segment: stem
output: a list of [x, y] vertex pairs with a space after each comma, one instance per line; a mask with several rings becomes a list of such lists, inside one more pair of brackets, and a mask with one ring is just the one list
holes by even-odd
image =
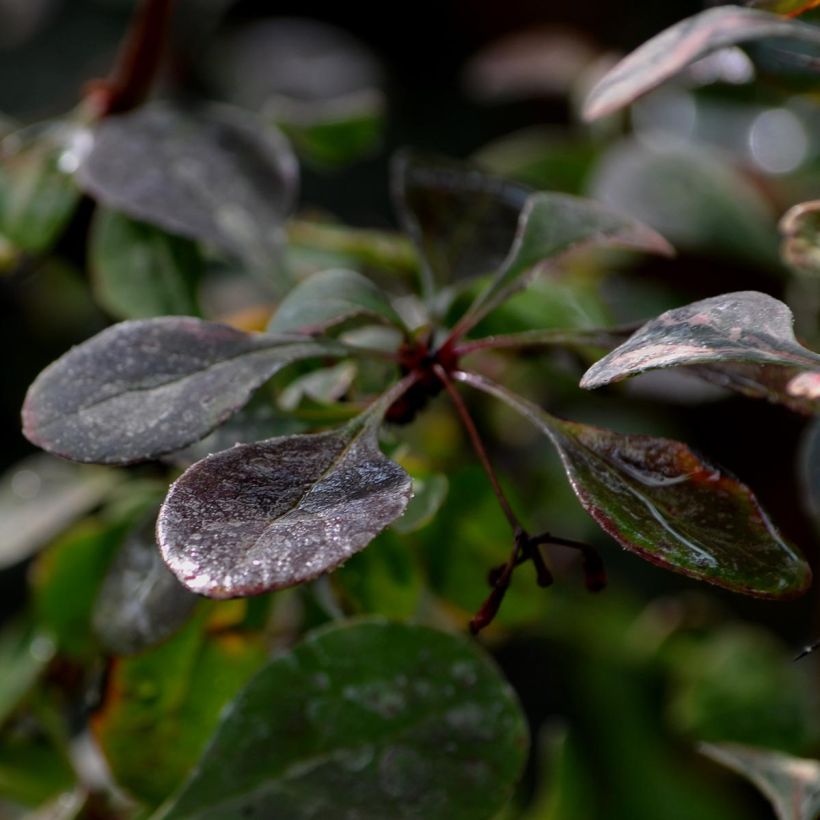
[[537, 330], [505, 335], [491, 336], [463, 342], [454, 346], [453, 351], [455, 355], [461, 357], [480, 350], [548, 346], [562, 346], [567, 347], [590, 346], [610, 349], [624, 342], [637, 328], [632, 326], [612, 329], [596, 329], [572, 331], [549, 331]]
[[108, 78], [90, 83], [87, 95], [100, 116], [126, 112], [136, 107], [146, 98], [160, 67], [174, 0], [143, 0], [132, 19], [122, 44], [114, 70]]
[[523, 529], [502, 489], [477, 429], [461, 396], [445, 370], [440, 364], [434, 364], [433, 369], [436, 376], [441, 382], [448, 394], [467, 432], [473, 448], [482, 466], [490, 481], [495, 495], [509, 523], [516, 535]]

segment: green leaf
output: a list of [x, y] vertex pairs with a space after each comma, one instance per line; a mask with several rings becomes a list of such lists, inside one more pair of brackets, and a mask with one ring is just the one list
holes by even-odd
[[230, 707], [198, 767], [178, 795], [157, 817], [165, 820], [234, 818], [248, 814], [302, 818], [424, 818], [428, 820], [490, 820], [504, 804], [522, 768], [528, 734], [517, 700], [490, 660], [473, 642], [425, 627], [364, 621], [336, 626], [314, 633], [289, 654], [271, 660]]
[[217, 105], [191, 112], [154, 102], [131, 113], [104, 118], [93, 130], [93, 145], [78, 170], [78, 180], [83, 190], [101, 203], [138, 220], [221, 249], [245, 261], [252, 269], [278, 269], [282, 250], [282, 225], [292, 208], [298, 185], [298, 165], [286, 141], [275, 128], [248, 112]]
[[708, 9], [675, 24], [646, 42], [616, 65], [592, 90], [587, 97], [583, 110], [583, 119], [590, 121], [611, 113], [627, 105], [697, 60], [718, 49], [752, 40], [774, 38], [788, 39], [820, 44], [820, 30], [813, 26], [783, 18], [768, 12], [729, 5]]
[[670, 255], [673, 251], [666, 241], [651, 228], [593, 201], [562, 194], [536, 193], [528, 198], [520, 216], [515, 241], [496, 276], [485, 290], [481, 291], [456, 327], [467, 330], [517, 291], [525, 288], [534, 277], [549, 266], [555, 266], [567, 252], [593, 245], [605, 245]]
[[449, 488], [449, 483], [445, 474], [436, 473], [423, 477], [413, 476], [413, 496], [404, 515], [393, 524], [392, 528], [402, 534], [413, 532], [427, 525], [434, 517], [445, 501]]
[[364, 316], [402, 327], [402, 321], [391, 305], [387, 295], [370, 280], [355, 271], [343, 270], [328, 270], [314, 274], [294, 288], [282, 302], [269, 323], [267, 330], [274, 333], [293, 333], [316, 334], [354, 317]]
[[156, 509], [144, 522], [129, 533], [107, 571], [93, 608], [93, 630], [104, 649], [115, 654], [129, 654], [140, 651], [162, 641], [177, 631], [193, 612], [197, 598], [180, 584], [162, 560], [155, 538]]
[[820, 0], [751, 0], [748, 4], [753, 7], [783, 15], [794, 17], [804, 13], [820, 5]]
[[774, 751], [735, 744], [702, 744], [700, 749], [703, 754], [750, 780], [771, 802], [780, 820], [815, 820], [820, 810], [820, 762], [790, 756]]
[[11, 467], [0, 479], [0, 520], [4, 521], [0, 535], [0, 569], [19, 563], [46, 544], [69, 524], [91, 510], [104, 500], [121, 481], [121, 477], [111, 471], [100, 468], [75, 465], [43, 454], [28, 457]]
[[125, 321], [107, 329], [66, 353], [41, 373], [29, 389], [23, 408], [24, 433], [32, 442], [58, 455], [80, 461], [119, 464], [147, 460], [182, 448], [204, 437], [248, 402], [251, 394], [281, 368], [295, 361], [316, 356], [345, 355], [345, 347], [329, 341], [244, 333], [228, 326], [186, 317], [164, 317], [155, 319]]
[[238, 447], [210, 456], [189, 468], [172, 486], [161, 509], [156, 531], [164, 559], [182, 583], [194, 592], [218, 598], [253, 595], [302, 583], [337, 567], [366, 546], [383, 529], [403, 513], [411, 496], [411, 480], [404, 470], [379, 451], [378, 432], [385, 412], [401, 391], [401, 384], [341, 429], [318, 434], [287, 436]]
[[192, 768], [217, 725], [223, 708], [262, 664], [266, 654], [257, 636], [242, 633], [232, 629], [209, 632], [206, 623], [211, 608], [206, 607], [173, 638], [142, 653], [113, 661], [101, 710], [92, 717], [92, 728], [117, 783], [141, 799], [155, 805], [168, 796]]
[[8, 622], [0, 632], [0, 669], [4, 670], [0, 678], [0, 727], [21, 701], [31, 690], [37, 680], [53, 657], [56, 647], [53, 638], [45, 631], [24, 620], [17, 620]]
[[196, 293], [201, 264], [200, 256], [195, 244], [191, 241], [170, 235], [148, 224], [135, 221], [115, 211], [102, 207], [97, 209], [91, 231], [89, 254], [96, 300], [111, 314], [123, 319], [142, 318], [172, 314], [189, 315], [198, 313]]
[[767, 598], [792, 598], [806, 591], [811, 581], [811, 570], [798, 551], [781, 537], [751, 491], [728, 473], [696, 456], [686, 445], [672, 440], [642, 435], [629, 435], [555, 418], [528, 401], [475, 374], [457, 374], [461, 380], [497, 397], [516, 409], [549, 437], [557, 449], [576, 496], [595, 521], [625, 548], [654, 564], [737, 592]]
[[0, 147], [0, 233], [20, 249], [32, 253], [43, 253], [54, 244], [66, 226], [80, 200], [80, 191], [65, 168], [73, 162], [71, 157], [72, 143], [82, 140], [83, 131], [66, 123], [55, 122], [26, 128], [7, 136]]
[[780, 263], [775, 222], [770, 203], [757, 185], [731, 162], [731, 156], [706, 146], [670, 146], [649, 148], [635, 139], [627, 139], [615, 144], [603, 154], [588, 184], [588, 195], [653, 227], [669, 240], [676, 248], [743, 261], [763, 270], [779, 269]]
[[785, 304], [765, 294], [753, 291], [743, 291], [705, 299], [666, 312], [648, 322], [628, 340], [593, 365], [584, 375], [579, 385], [586, 389], [593, 389], [653, 369], [675, 366], [733, 362], [815, 368], [820, 364], [820, 355], [801, 346], [794, 337], [792, 313]]

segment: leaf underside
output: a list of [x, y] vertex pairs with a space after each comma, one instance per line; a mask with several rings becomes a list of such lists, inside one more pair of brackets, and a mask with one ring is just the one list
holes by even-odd
[[246, 403], [251, 394], [279, 369], [299, 359], [340, 353], [340, 347], [329, 342], [245, 333], [227, 326], [186, 317], [164, 317], [155, 319], [127, 321], [111, 327], [66, 353], [42, 372], [29, 389], [23, 408], [24, 433], [29, 440], [50, 452], [76, 461], [116, 464], [144, 461], [182, 448], [202, 438]]
[[371, 412], [340, 429], [326, 433], [288, 436], [236, 447], [205, 459], [192, 466], [171, 488], [159, 516], [157, 534], [164, 559], [182, 583], [195, 592], [217, 598], [247, 596], [302, 583], [336, 567], [367, 545], [379, 532], [403, 513], [411, 497], [411, 479], [403, 469], [379, 452], [377, 434], [382, 415]]
[[653, 369], [672, 366], [721, 364], [731, 362], [816, 368], [820, 362], [820, 356], [799, 344], [794, 336], [792, 313], [785, 304], [763, 293], [744, 291], [705, 299], [664, 313], [647, 323], [626, 342], [593, 365], [581, 379], [581, 388], [592, 389]]

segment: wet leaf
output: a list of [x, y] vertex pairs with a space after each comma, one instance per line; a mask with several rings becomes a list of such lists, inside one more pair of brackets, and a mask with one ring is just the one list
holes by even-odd
[[193, 767], [218, 723], [221, 711], [266, 659], [266, 652], [258, 636], [231, 629], [207, 631], [209, 612], [206, 606], [177, 634], [165, 642], [138, 654], [115, 660], [111, 669], [101, 709], [92, 717], [92, 729], [118, 785], [154, 806], [167, 797]]
[[770, 800], [780, 820], [814, 820], [820, 812], [820, 762], [791, 756], [775, 751], [736, 744], [722, 743], [718, 744], [703, 744], [699, 747], [702, 753], [748, 779]]
[[231, 253], [256, 269], [277, 266], [281, 252], [281, 226], [293, 206], [299, 180], [296, 160], [279, 132], [248, 112], [215, 106], [193, 112], [153, 103], [128, 114], [108, 117], [95, 127], [93, 146], [79, 168], [78, 181], [85, 191], [100, 202], [131, 217]]
[[156, 819], [231, 818], [245, 815], [286, 817], [291, 819], [331, 817], [347, 820], [357, 817], [400, 818], [423, 817], [427, 820], [476, 820], [494, 817], [506, 801], [522, 768], [528, 734], [515, 696], [488, 657], [473, 642], [425, 627], [364, 621], [343, 624], [314, 633], [288, 654], [271, 660], [232, 704], [198, 766], [175, 800]]
[[405, 153], [397, 156], [393, 166], [393, 194], [403, 227], [416, 245], [422, 258], [427, 292], [432, 293], [444, 286], [494, 272], [504, 260], [515, 237], [519, 215], [531, 191], [528, 187], [483, 172], [470, 165], [442, 159], [426, 159]]
[[820, 201], [812, 201], [793, 206], [782, 218], [779, 227], [784, 239], [781, 247], [781, 251], [784, 261], [799, 272], [814, 276], [820, 275]]
[[120, 477], [111, 471], [99, 468], [74, 465], [43, 454], [38, 454], [20, 461], [7, 471], [0, 480], [0, 519], [4, 523], [0, 532], [0, 569], [13, 565], [27, 558], [63, 530], [66, 526], [99, 504], [120, 482]]
[[647, 323], [626, 342], [593, 365], [581, 379], [581, 388], [592, 389], [653, 369], [674, 366], [731, 362], [783, 365], [790, 367], [818, 367], [820, 356], [799, 344], [794, 336], [792, 313], [785, 304], [765, 294], [752, 291], [742, 291], [705, 299], [666, 312]]
[[579, 248], [600, 245], [671, 255], [673, 251], [666, 241], [652, 229], [597, 202], [564, 194], [550, 193], [535, 193], [528, 198], [521, 214], [515, 240], [497, 274], [488, 287], [479, 294], [462, 321], [467, 326], [473, 325], [516, 292], [526, 287], [533, 277], [548, 266], [557, 264], [563, 255]]
[[66, 226], [80, 199], [80, 192], [69, 173], [71, 169], [71, 145], [82, 138], [82, 131], [69, 123], [55, 122], [23, 129], [6, 137], [0, 147], [0, 233], [14, 245], [29, 253], [42, 253], [52, 246]]
[[171, 314], [190, 315], [198, 313], [196, 293], [201, 261], [196, 245], [189, 240], [170, 235], [148, 224], [135, 221], [110, 209], [98, 207], [92, 228], [89, 252], [96, 300], [112, 315], [125, 319], [151, 317]]
[[245, 596], [295, 585], [319, 576], [345, 562], [404, 512], [411, 495], [411, 480], [403, 469], [379, 452], [378, 431], [385, 411], [397, 394], [394, 390], [342, 428], [319, 434], [288, 436], [236, 447], [209, 457], [190, 467], [171, 488], [159, 516], [157, 533], [164, 559], [183, 584], [195, 592], [217, 598]]
[[305, 280], [292, 290], [282, 302], [268, 325], [267, 331], [277, 333], [298, 333], [311, 334], [318, 333], [354, 317], [364, 316], [401, 327], [402, 323], [385, 293], [373, 282], [355, 271], [337, 269], [318, 272]]
[[627, 105], [700, 58], [724, 47], [754, 40], [771, 38], [788, 39], [820, 44], [820, 30], [813, 26], [783, 18], [768, 12], [735, 6], [721, 6], [709, 9], [675, 24], [646, 42], [616, 65], [592, 90], [585, 101], [583, 116], [588, 121], [607, 115]]
[[128, 535], [108, 569], [93, 608], [93, 630], [104, 649], [112, 653], [122, 655], [138, 652], [164, 640], [178, 630], [191, 614], [198, 598], [182, 586], [163, 561], [156, 542], [155, 532], [156, 514], [149, 517]]
[[629, 435], [555, 418], [521, 397], [474, 374], [463, 374], [460, 379], [501, 399], [524, 415], [549, 437], [558, 450], [574, 492], [585, 509], [603, 529], [625, 548], [654, 564], [741, 593], [768, 598], [792, 598], [805, 591], [811, 580], [811, 570], [798, 551], [781, 537], [750, 490], [727, 472], [705, 461], [680, 442], [644, 435]]
[[246, 403], [252, 393], [283, 366], [300, 359], [344, 353], [344, 349], [330, 342], [245, 333], [227, 326], [186, 317], [163, 318], [126, 321], [109, 328], [68, 352], [41, 373], [30, 388], [23, 408], [24, 434], [34, 443], [58, 455], [80, 461], [119, 464], [146, 460], [184, 447], [202, 438]]

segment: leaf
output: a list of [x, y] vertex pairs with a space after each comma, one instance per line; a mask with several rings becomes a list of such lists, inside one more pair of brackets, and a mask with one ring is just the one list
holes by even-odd
[[413, 496], [404, 515], [393, 524], [392, 528], [403, 534], [413, 532], [427, 525], [431, 521], [446, 499], [450, 485], [445, 474], [434, 473], [423, 478], [413, 476]]
[[288, 412], [296, 411], [303, 402], [311, 402], [321, 405], [332, 407], [347, 393], [354, 381], [357, 373], [356, 363], [346, 361], [330, 367], [314, 370], [293, 380], [283, 389], [279, 398], [279, 406]]
[[269, 332], [316, 334], [354, 317], [365, 316], [402, 327], [402, 321], [391, 305], [386, 294], [370, 280], [355, 271], [337, 269], [318, 272], [302, 282], [288, 294], [279, 306], [267, 328]]
[[24, 128], [6, 137], [0, 147], [0, 233], [20, 249], [32, 253], [41, 253], [49, 249], [57, 240], [69, 221], [80, 199], [80, 192], [68, 171], [73, 163], [72, 143], [82, 142], [84, 131], [70, 124], [61, 121]]
[[56, 645], [52, 637], [45, 631], [22, 619], [6, 622], [0, 634], [0, 667], [3, 671], [0, 681], [0, 727], [24, 697], [30, 693], [36, 682], [54, 656]]
[[331, 342], [245, 333], [227, 326], [186, 317], [163, 318], [126, 321], [109, 328], [68, 352], [42, 372], [30, 387], [23, 408], [24, 434], [34, 443], [55, 454], [78, 461], [121, 464], [147, 460], [184, 447], [200, 439], [243, 406], [255, 390], [281, 368], [300, 359], [344, 354], [344, 348]]
[[653, 369], [675, 366], [734, 362], [805, 367], [818, 367], [820, 356], [799, 344], [794, 336], [792, 313], [786, 305], [770, 296], [754, 291], [742, 291], [704, 299], [666, 312], [648, 322], [628, 340], [594, 364], [584, 375], [579, 385], [586, 389], [593, 389]]
[[785, 262], [798, 272], [813, 276], [820, 276], [820, 201], [810, 201], [793, 206], [782, 218], [779, 225], [780, 231], [784, 238], [781, 248], [781, 253]]
[[779, 266], [778, 243], [771, 206], [758, 187], [734, 165], [727, 154], [706, 146], [671, 145], [648, 147], [634, 138], [619, 141], [603, 154], [588, 184], [588, 194], [610, 207], [644, 222], [662, 234], [677, 248], [743, 261], [768, 271]]
[[180, 584], [164, 563], [156, 543], [155, 532], [156, 515], [154, 513], [128, 535], [108, 569], [94, 604], [92, 622], [94, 633], [107, 651], [120, 655], [135, 653], [157, 644], [177, 631], [191, 614], [198, 599]]
[[124, 319], [150, 317], [170, 314], [189, 315], [198, 313], [196, 291], [202, 263], [195, 244], [189, 240], [170, 235], [150, 225], [138, 222], [107, 208], [98, 208], [92, 225], [89, 251], [95, 298], [109, 313]]
[[152, 805], [159, 803], [184, 779], [199, 757], [219, 721], [221, 711], [266, 659], [266, 652], [258, 635], [244, 633], [234, 628], [209, 631], [207, 620], [217, 614], [206, 606], [177, 634], [165, 642], [138, 654], [115, 660], [111, 667], [102, 706], [92, 717], [92, 728], [117, 784]]
[[105, 205], [137, 219], [228, 252], [247, 262], [253, 268], [270, 268], [281, 257], [281, 225], [291, 211], [297, 191], [298, 175], [296, 160], [279, 132], [252, 114], [227, 107], [212, 106], [194, 112], [154, 103], [127, 114], [105, 118], [95, 127], [93, 146], [78, 170], [78, 181], [84, 191]]
[[811, 25], [784, 19], [769, 12], [729, 5], [708, 9], [675, 24], [646, 42], [616, 65], [590, 92], [583, 107], [583, 119], [590, 121], [612, 113], [634, 101], [692, 63], [718, 49], [753, 40], [771, 38], [782, 38], [820, 44], [820, 30]]
[[526, 417], [551, 439], [557, 450], [576, 496], [595, 521], [625, 548], [656, 565], [744, 594], [767, 598], [793, 598], [805, 591], [811, 580], [811, 569], [799, 553], [780, 536], [750, 490], [727, 472], [699, 458], [686, 445], [673, 440], [642, 435], [629, 435], [555, 418], [528, 401], [474, 374], [460, 374], [460, 379], [503, 400]]
[[802, 492], [806, 508], [812, 516], [816, 525], [820, 525], [820, 419], [816, 419], [806, 430], [801, 445], [799, 468], [799, 474]]
[[379, 452], [378, 432], [384, 413], [400, 392], [394, 389], [344, 427], [325, 433], [281, 437], [238, 447], [209, 457], [192, 466], [172, 486], [159, 514], [157, 533], [163, 557], [181, 582], [194, 592], [218, 598], [246, 596], [303, 583], [337, 567], [366, 546], [379, 532], [403, 513], [411, 497], [411, 480], [404, 470]]
[[282, 816], [294, 820], [313, 818], [424, 818], [428, 820], [476, 820], [494, 817], [506, 801], [522, 768], [527, 741], [526, 724], [514, 695], [487, 655], [473, 642], [422, 626], [359, 620], [314, 632], [290, 653], [271, 660], [231, 705], [197, 768], [172, 803], [158, 813], [156, 820]]
[[641, 251], [672, 255], [673, 251], [666, 241], [652, 229], [599, 203], [565, 194], [549, 193], [535, 193], [528, 198], [520, 216], [515, 240], [497, 274], [488, 287], [478, 295], [458, 326], [469, 328], [517, 291], [523, 289], [538, 272], [559, 262], [564, 254], [589, 245], [605, 245]]
[[740, 774], [752, 782], [770, 800], [780, 820], [814, 820], [820, 812], [820, 762], [791, 756], [770, 750], [735, 744], [723, 743], [719, 744], [701, 744], [700, 751], [708, 757]]
[[0, 519], [4, 523], [0, 532], [0, 570], [24, 560], [57, 535], [69, 524], [99, 504], [120, 482], [120, 477], [108, 470], [71, 464], [43, 454], [37, 454], [20, 461], [8, 470], [0, 480]]
[[531, 191], [528, 187], [482, 172], [470, 165], [443, 159], [425, 159], [409, 153], [400, 153], [394, 160], [392, 171], [392, 187], [395, 204], [403, 227], [417, 247], [423, 260], [422, 273], [428, 296], [442, 287], [494, 272], [504, 260], [515, 237], [519, 215]]
[[756, 8], [790, 17], [798, 16], [820, 5], [820, 0], [750, 0], [749, 5]]

